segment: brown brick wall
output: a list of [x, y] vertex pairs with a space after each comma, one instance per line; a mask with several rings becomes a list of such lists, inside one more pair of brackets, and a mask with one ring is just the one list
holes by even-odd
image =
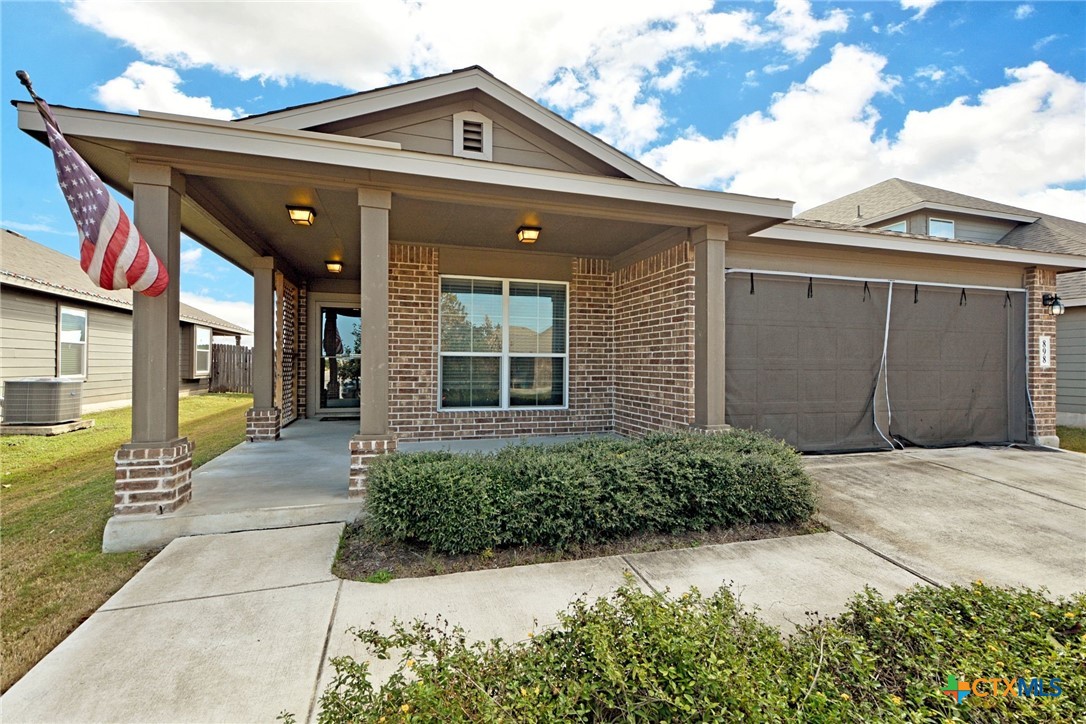
[[297, 396], [298, 388], [297, 373], [298, 351], [298, 288], [285, 278], [281, 282], [281, 293], [279, 301], [279, 314], [277, 340], [281, 346], [281, 365], [279, 385], [281, 420], [282, 426], [286, 426], [297, 417]]
[[[1029, 424], [1029, 438], [1056, 436], [1056, 319], [1042, 304], [1043, 294], [1056, 294], [1056, 275], [1053, 270], [1031, 267], [1026, 270], [1025, 282], [1028, 310], [1028, 350], [1027, 363], [1030, 398], [1033, 412]], [[1040, 367], [1040, 336], [1048, 336], [1051, 341], [1050, 356], [1052, 365], [1046, 369]]]
[[684, 243], [617, 270], [614, 276], [613, 328], [614, 332], [614, 430], [620, 434], [634, 436], [661, 429], [687, 428], [693, 421], [694, 345], [694, 261], [692, 245]]
[[613, 429], [612, 403], [613, 389], [611, 325], [613, 276], [605, 260], [573, 259], [569, 298], [569, 410], [437, 411], [437, 378], [438, 250], [432, 247], [394, 244], [390, 246], [389, 298], [390, 432], [402, 441], [602, 432]]
[[281, 425], [281, 414], [279, 408], [268, 408], [264, 409], [250, 408], [246, 413], [246, 441], [251, 442], [273, 441], [280, 439]]

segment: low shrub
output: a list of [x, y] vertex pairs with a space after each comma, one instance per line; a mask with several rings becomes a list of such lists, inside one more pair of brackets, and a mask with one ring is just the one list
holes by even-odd
[[[916, 588], [887, 601], [871, 589], [854, 598], [841, 618], [811, 622], [787, 639], [742, 608], [726, 588], [706, 598], [694, 590], [677, 597], [647, 594], [631, 586], [595, 603], [576, 602], [560, 618], [560, 625], [520, 644], [468, 643], [462, 630], [442, 625], [396, 623], [390, 636], [371, 629], [354, 632], [379, 658], [401, 655], [396, 672], [379, 688], [369, 680], [368, 665], [346, 657], [334, 660], [335, 678], [321, 700], [320, 721], [612, 721], [972, 721], [1043, 722], [1074, 721], [1086, 710], [1086, 595], [1051, 601], [1040, 590], [992, 588], [979, 583], [969, 587]], [[1063, 693], [1054, 697], [971, 695], [959, 703], [941, 693], [950, 674], [960, 679], [1038, 677], [1059, 679]]]
[[498, 546], [541, 545], [560, 549], [573, 545], [612, 540], [633, 534], [698, 530], [744, 523], [795, 522], [807, 519], [814, 510], [813, 487], [795, 452], [785, 444], [746, 430], [718, 434], [658, 433], [639, 440], [595, 439], [554, 446], [513, 445], [491, 454], [416, 453], [387, 455], [372, 463], [368, 484], [368, 508], [375, 531], [396, 540], [420, 541], [440, 553], [474, 553]]

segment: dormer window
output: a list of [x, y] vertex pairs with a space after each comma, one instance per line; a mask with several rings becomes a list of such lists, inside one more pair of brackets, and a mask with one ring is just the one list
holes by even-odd
[[453, 156], [488, 161], [492, 160], [493, 129], [491, 120], [476, 112], [464, 111], [453, 115], [454, 130], [453, 137]]
[[878, 227], [882, 230], [904, 233], [908, 232], [907, 231], [907, 222], [903, 220], [886, 226]]
[[931, 236], [951, 239], [955, 239], [955, 221], [935, 218], [929, 218], [928, 223], [928, 235]]

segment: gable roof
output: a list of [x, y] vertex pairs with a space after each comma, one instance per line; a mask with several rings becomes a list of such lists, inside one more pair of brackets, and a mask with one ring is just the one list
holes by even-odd
[[830, 222], [854, 226], [866, 226], [885, 219], [925, 208], [998, 218], [1015, 222], [1020, 224], [995, 244], [1028, 250], [1080, 255], [1086, 255], [1086, 224], [964, 194], [893, 178], [804, 211], [796, 218]]
[[480, 66], [476, 65], [446, 73], [311, 103], [297, 105], [237, 119], [231, 123], [274, 126], [296, 130], [305, 130], [378, 112], [432, 100], [457, 93], [477, 91], [526, 118], [631, 179], [659, 184], [676, 185], [661, 174], [622, 152], [502, 81]]
[[[0, 283], [81, 301], [130, 310], [132, 306], [132, 290], [105, 290], [94, 285], [80, 267], [78, 260], [33, 241], [22, 235], [6, 229], [0, 230]], [[213, 331], [227, 335], [250, 335], [251, 331], [184, 303], [180, 303], [180, 319], [184, 322], [210, 327]]]

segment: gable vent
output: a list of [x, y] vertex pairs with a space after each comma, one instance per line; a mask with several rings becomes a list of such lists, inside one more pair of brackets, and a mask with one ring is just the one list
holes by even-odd
[[483, 126], [482, 122], [465, 120], [463, 126], [462, 150], [470, 152], [479, 153], [483, 153]]
[[479, 113], [471, 111], [465, 111], [453, 114], [453, 146], [452, 151], [454, 156], [480, 160], [492, 160], [492, 146], [493, 128], [491, 120]]

